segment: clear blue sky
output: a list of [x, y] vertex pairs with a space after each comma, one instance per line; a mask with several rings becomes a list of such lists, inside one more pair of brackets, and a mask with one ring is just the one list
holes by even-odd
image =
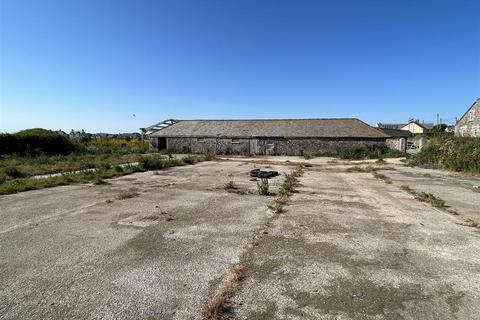
[[437, 113], [449, 121], [463, 113], [480, 94], [480, 1], [436, 0], [279, 1], [245, 0], [194, 1], [84, 0], [0, 0], [1, 71], [0, 84], [0, 130], [9, 132], [32, 127], [69, 130], [82, 129], [91, 132], [129, 132], [167, 118], [290, 118], [313, 117], [357, 117], [367, 122], [402, 122], [411, 117], [434, 121]]

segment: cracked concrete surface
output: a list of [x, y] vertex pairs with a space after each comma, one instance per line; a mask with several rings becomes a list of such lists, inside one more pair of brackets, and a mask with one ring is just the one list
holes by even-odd
[[[454, 217], [415, 200], [399, 188], [400, 184], [416, 183], [426, 178], [424, 169], [405, 168], [398, 162], [391, 162], [395, 169], [381, 172], [392, 178], [393, 184], [386, 184], [367, 173], [349, 173], [341, 172], [350, 162], [318, 158], [307, 161], [296, 158], [287, 159], [271, 157], [207, 162], [157, 172], [139, 173], [111, 180], [109, 186], [75, 185], [32, 191], [0, 197], [0, 319], [194, 319], [213, 295], [220, 281], [237, 262], [245, 265], [245, 277], [239, 289], [228, 302], [229, 312], [225, 317], [233, 319], [477, 319], [480, 311], [480, 233], [478, 229], [455, 225]], [[241, 188], [255, 192], [256, 184], [247, 174], [254, 166], [288, 173], [296, 161], [311, 163], [300, 180], [299, 192], [292, 195], [283, 213], [273, 218], [267, 207], [273, 198], [249, 194], [233, 194], [221, 189], [222, 185], [231, 180]], [[474, 216], [477, 198], [465, 205], [461, 198], [456, 202], [446, 198], [478, 178], [455, 177], [439, 171], [433, 179], [444, 179], [436, 185], [446, 190], [442, 197], [461, 215]], [[117, 200], [116, 195], [134, 186], [140, 195], [129, 199]], [[256, 246], [249, 246], [253, 236], [263, 229], [267, 222], [269, 226]], [[276, 190], [282, 179], [281, 175], [270, 182], [271, 188]], [[270, 164], [252, 163], [260, 160], [269, 160]]]

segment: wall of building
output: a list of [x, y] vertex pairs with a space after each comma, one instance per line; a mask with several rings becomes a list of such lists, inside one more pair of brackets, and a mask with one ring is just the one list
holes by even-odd
[[474, 137], [480, 137], [480, 102], [478, 99], [475, 104], [469, 111], [465, 116], [460, 119], [455, 126], [455, 136]]
[[167, 138], [167, 149], [173, 152], [190, 153], [202, 153], [225, 154], [250, 154], [249, 146], [249, 139], [239, 139], [234, 142], [230, 139], [220, 138], [204, 138], [202, 143], [195, 138]]
[[410, 123], [401, 128], [401, 130], [407, 130], [414, 134], [424, 133], [424, 128], [423, 128], [417, 124], [413, 122], [411, 123]]
[[334, 153], [343, 148], [370, 146], [385, 146], [385, 139], [374, 140], [350, 139], [259, 139], [257, 143], [257, 154], [264, 154], [266, 149], [267, 144], [273, 142], [274, 146], [273, 154], [284, 155], [303, 155], [307, 154], [314, 155], [319, 155], [323, 154]]
[[398, 150], [402, 152], [406, 152], [406, 139], [404, 138], [391, 138], [386, 140], [386, 145], [390, 148], [396, 150]]
[[[238, 143], [232, 143], [232, 139], [218, 138], [205, 138], [202, 142], [198, 142], [197, 138], [167, 138], [167, 147], [171, 152], [186, 153], [203, 153], [226, 154], [266, 154], [267, 145], [274, 146], [269, 154], [288, 155], [301, 155], [309, 154], [314, 155], [318, 154], [333, 153], [342, 148], [369, 146], [386, 146], [385, 139], [280, 139], [276, 138], [268, 139], [255, 139], [257, 143], [251, 143], [251, 139], [238, 139]], [[156, 145], [155, 142], [150, 145]]]

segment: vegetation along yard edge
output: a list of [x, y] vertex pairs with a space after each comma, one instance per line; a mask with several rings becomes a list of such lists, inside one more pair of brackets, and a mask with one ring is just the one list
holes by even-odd
[[413, 166], [418, 166], [432, 168], [438, 168], [447, 170], [472, 174], [480, 174], [480, 139], [471, 137], [456, 137], [448, 133], [444, 133], [432, 137], [419, 153], [413, 156], [408, 159], [408, 165]]
[[36, 179], [28, 178], [21, 178], [0, 183], [0, 195], [9, 194], [25, 191], [45, 188], [63, 185], [92, 182], [96, 184], [102, 184], [103, 179], [111, 178], [130, 174], [138, 172], [153, 170], [159, 170], [171, 167], [192, 164], [202, 161], [213, 159], [209, 156], [198, 155], [194, 156], [188, 156], [182, 159], [167, 158], [157, 155], [153, 156], [143, 156], [139, 161], [138, 165], [120, 166], [116, 166], [106, 169], [102, 169], [94, 171], [85, 171], [77, 173], [65, 174], [43, 178]]

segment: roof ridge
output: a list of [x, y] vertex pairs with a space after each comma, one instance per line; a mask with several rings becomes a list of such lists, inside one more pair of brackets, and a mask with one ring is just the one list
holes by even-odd
[[354, 120], [363, 122], [360, 119], [352, 117], [353, 118], [348, 118], [344, 117], [346, 118], [266, 118], [262, 119], [260, 118], [256, 118], [248, 119], [250, 118], [242, 119], [176, 119], [179, 121], [295, 121], [316, 120]]

